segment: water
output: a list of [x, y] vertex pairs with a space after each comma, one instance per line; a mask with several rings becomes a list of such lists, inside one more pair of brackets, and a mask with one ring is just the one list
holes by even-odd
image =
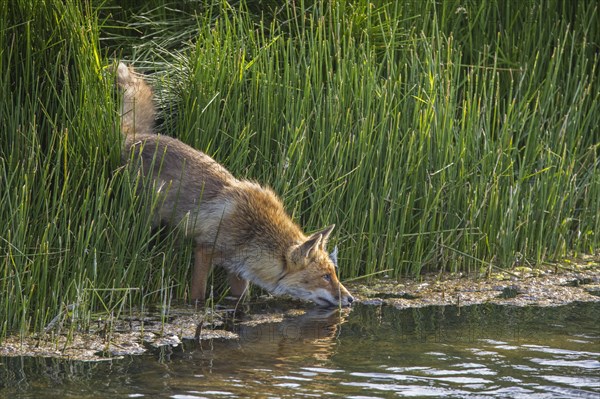
[[386, 398], [391, 397], [546, 398], [600, 398], [600, 303], [585, 303], [553, 308], [522, 308], [481, 305], [461, 308], [441, 307], [401, 310], [389, 307], [357, 306], [348, 315], [311, 313], [287, 319], [280, 323], [233, 327], [240, 336], [239, 340], [188, 342], [174, 348], [161, 348], [150, 354], [100, 362], [84, 362], [37, 358], [0, 358], [0, 397], [21, 398], [163, 397], [170, 398], [298, 397]]

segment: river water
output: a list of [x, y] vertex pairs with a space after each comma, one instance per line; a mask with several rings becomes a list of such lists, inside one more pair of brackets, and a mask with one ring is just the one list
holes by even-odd
[[230, 327], [240, 338], [231, 340], [184, 341], [181, 345], [154, 349], [146, 354], [96, 362], [69, 361], [49, 358], [11, 357], [0, 358], [0, 397], [13, 398], [146, 398], [323, 397], [367, 398], [413, 397], [476, 398], [600, 398], [600, 302], [574, 304], [558, 307], [512, 307], [493, 305], [481, 305], [465, 307], [433, 307], [401, 310], [394, 307], [358, 305], [348, 313], [311, 311], [299, 316], [285, 318], [283, 322], [252, 325], [234, 324]]

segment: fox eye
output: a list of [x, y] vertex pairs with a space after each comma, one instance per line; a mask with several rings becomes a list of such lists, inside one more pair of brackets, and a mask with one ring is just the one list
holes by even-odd
[[331, 274], [325, 274], [324, 276], [323, 274], [323, 279], [328, 282], [331, 282]]

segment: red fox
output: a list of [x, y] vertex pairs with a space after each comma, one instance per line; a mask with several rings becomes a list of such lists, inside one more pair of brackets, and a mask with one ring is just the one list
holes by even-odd
[[122, 157], [124, 163], [136, 162], [144, 175], [151, 177], [161, 202], [156, 222], [181, 228], [195, 240], [194, 264], [190, 293], [192, 301], [203, 301], [205, 297], [207, 277], [213, 265], [223, 266], [227, 271], [232, 295], [241, 297], [247, 290], [249, 281], [276, 295], [286, 295], [313, 302], [320, 306], [348, 306], [355, 300], [336, 277], [337, 251], [327, 254], [326, 246], [334, 225], [325, 228], [309, 236], [305, 235], [286, 213], [281, 201], [272, 190], [250, 181], [237, 179], [220, 164], [207, 155], [173, 138], [154, 133], [155, 110], [151, 87], [131, 68], [120, 62], [117, 68], [117, 83], [123, 91], [122, 114], [122, 131], [125, 136]]

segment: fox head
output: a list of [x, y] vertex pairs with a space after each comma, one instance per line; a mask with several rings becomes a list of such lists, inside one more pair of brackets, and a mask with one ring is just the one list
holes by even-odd
[[311, 301], [322, 307], [348, 306], [355, 300], [348, 291], [339, 281], [336, 274], [337, 262], [337, 247], [330, 255], [326, 250], [326, 244], [335, 225], [331, 225], [323, 230], [313, 234], [301, 243], [290, 247], [286, 254], [286, 268], [285, 273], [278, 282], [278, 290], [297, 298]]

